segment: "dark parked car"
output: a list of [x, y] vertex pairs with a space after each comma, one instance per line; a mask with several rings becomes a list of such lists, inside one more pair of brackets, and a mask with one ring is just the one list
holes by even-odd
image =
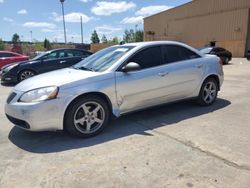
[[223, 64], [228, 64], [229, 62], [230, 60], [231, 62], [232, 57], [232, 53], [225, 49], [220, 47], [204, 47], [206, 48], [201, 48], [199, 49], [202, 53], [207, 54], [211, 54], [216, 55], [221, 58]]
[[0, 69], [5, 66], [13, 63], [22, 61], [29, 60], [29, 58], [30, 57], [26, 56], [12, 52], [6, 51], [0, 51]]
[[247, 57], [248, 60], [250, 60], [250, 50], [248, 50]]
[[68, 67], [74, 65], [79, 62], [83, 59], [91, 55], [92, 53], [88, 51], [77, 49], [56, 49], [39, 55], [32, 59], [28, 61], [24, 61], [19, 63], [14, 63], [7, 66], [3, 67], [0, 73], [1, 81], [1, 83], [5, 84], [8, 83], [17, 83], [35, 75], [51, 71]]

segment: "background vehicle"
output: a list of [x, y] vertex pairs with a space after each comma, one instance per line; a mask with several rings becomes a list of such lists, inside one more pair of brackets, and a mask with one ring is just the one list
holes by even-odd
[[250, 60], [250, 50], [248, 50], [247, 59]]
[[231, 62], [232, 57], [232, 53], [227, 50], [223, 48], [217, 47], [204, 47], [206, 48], [201, 48], [199, 49], [202, 53], [207, 54], [211, 54], [216, 55], [221, 58], [221, 59], [223, 63], [224, 64], [228, 64], [229, 62], [230, 60]]
[[68, 67], [74, 65], [85, 58], [91, 55], [92, 53], [84, 50], [76, 49], [58, 49], [50, 51], [43, 53], [28, 61], [25, 61], [18, 64], [12, 64], [8, 66], [6, 66], [2, 69], [1, 78], [1, 83], [16, 83], [22, 81], [35, 75], [51, 71]]
[[205, 55], [190, 47], [181, 43], [161, 41], [162, 42], [152, 42], [132, 43], [123, 45], [119, 45], [104, 49], [90, 56], [72, 67], [36, 76], [24, 81], [17, 85], [9, 96], [5, 108], [5, 113], [10, 121], [21, 128], [35, 131], [48, 130], [66, 130], [73, 135], [87, 137], [95, 135], [102, 131], [107, 124], [111, 116], [117, 117], [130, 112], [170, 102], [191, 98], [197, 98], [198, 103], [205, 106], [213, 104], [217, 98], [217, 94], [223, 81], [223, 72], [219, 57], [209, 55]]
[[29, 60], [29, 57], [24, 55], [18, 54], [13, 52], [5, 51], [0, 51], [0, 69], [5, 66], [9, 64], [11, 64], [17, 62], [28, 60]]

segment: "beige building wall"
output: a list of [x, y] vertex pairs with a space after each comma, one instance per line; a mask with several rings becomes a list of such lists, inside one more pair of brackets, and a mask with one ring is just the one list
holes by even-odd
[[186, 4], [163, 12], [146, 18], [144, 20], [144, 37], [146, 41], [155, 40], [172, 40], [184, 42], [194, 47], [201, 47], [207, 44], [211, 41], [216, 41], [216, 45], [219, 46], [224, 47], [232, 52], [234, 56], [243, 57], [245, 53], [248, 30], [248, 24], [250, 4], [250, 0], [195, 0]]

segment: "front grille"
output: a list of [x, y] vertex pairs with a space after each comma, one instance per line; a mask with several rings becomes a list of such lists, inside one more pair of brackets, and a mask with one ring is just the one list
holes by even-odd
[[14, 99], [17, 94], [13, 92], [8, 96], [7, 101], [8, 104]]
[[6, 115], [10, 122], [11, 122], [15, 125], [25, 129], [30, 129], [30, 125], [25, 121], [18, 119], [17, 119], [6, 114]]

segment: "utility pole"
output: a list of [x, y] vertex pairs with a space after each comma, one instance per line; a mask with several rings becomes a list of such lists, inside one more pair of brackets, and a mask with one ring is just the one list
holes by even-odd
[[81, 18], [81, 41], [83, 45], [83, 28], [82, 19], [82, 15]]
[[65, 0], [60, 0], [62, 7], [63, 21], [64, 30], [64, 34], [65, 44], [67, 43], [66, 32], [65, 20], [64, 11], [64, 4]]
[[31, 44], [33, 39], [32, 35], [32, 31], [30, 31], [31, 40]]

